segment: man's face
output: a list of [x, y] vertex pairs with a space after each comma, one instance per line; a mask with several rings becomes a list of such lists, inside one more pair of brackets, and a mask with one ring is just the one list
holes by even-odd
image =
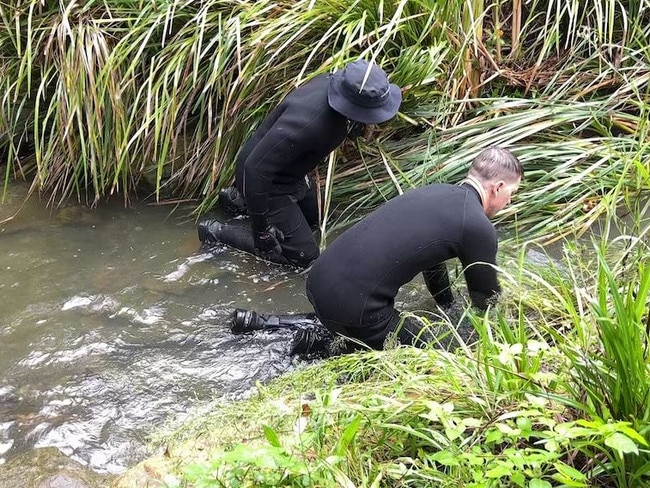
[[486, 209], [486, 213], [489, 218], [493, 217], [510, 203], [513, 195], [519, 190], [520, 179], [515, 182], [507, 183], [502, 180], [500, 180], [493, 185], [489, 191], [489, 204]]

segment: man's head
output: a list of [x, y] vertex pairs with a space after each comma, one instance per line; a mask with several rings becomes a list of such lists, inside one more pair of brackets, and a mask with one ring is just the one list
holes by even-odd
[[328, 101], [330, 106], [350, 120], [366, 124], [377, 124], [391, 119], [397, 112], [400, 106], [402, 98], [400, 89], [397, 85], [389, 83], [386, 73], [376, 65], [361, 59], [346, 65], [344, 69], [338, 71], [331, 76], [328, 92]]
[[497, 213], [510, 203], [512, 195], [517, 191], [524, 174], [523, 167], [518, 159], [507, 149], [496, 147], [492, 147], [484, 150], [475, 158], [469, 171], [468, 177], [479, 182], [483, 189], [482, 200], [486, 215], [490, 218], [494, 217]]

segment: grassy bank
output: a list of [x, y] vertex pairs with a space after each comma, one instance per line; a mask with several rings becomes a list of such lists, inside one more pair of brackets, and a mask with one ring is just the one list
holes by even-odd
[[648, 158], [649, 8], [647, 2], [530, 0], [461, 1], [301, 0], [295, 2], [214, 0], [40, 2], [35, 0], [0, 3], [0, 148], [6, 186], [14, 178], [24, 178], [56, 204], [71, 198], [93, 205], [112, 195], [154, 194], [159, 200], [196, 200], [198, 215], [213, 206], [217, 190], [231, 181], [236, 150], [266, 112], [297, 84], [314, 74], [332, 70], [360, 56], [376, 60], [405, 91], [400, 117], [376, 131], [371, 140], [344, 145], [330, 162], [333, 172], [321, 168], [320, 180], [333, 204], [324, 228], [347, 224], [401, 190], [433, 181], [456, 181], [479, 149], [492, 144], [516, 147], [529, 175], [522, 202], [503, 218], [511, 226], [517, 213], [520, 232], [547, 239], [583, 229], [603, 212], [612, 201], [635, 197], [642, 189], [638, 166]]
[[[147, 461], [126, 474], [116, 486], [171, 486], [214, 487], [259, 486], [326, 487], [450, 486], [485, 487], [584, 487], [593, 486], [626, 487], [650, 486], [650, 418], [648, 354], [650, 272], [648, 223], [614, 239], [605, 224], [603, 239], [587, 243], [565, 242], [563, 259], [542, 267], [524, 259], [526, 246], [521, 247], [519, 255], [502, 261], [504, 296], [499, 305], [484, 316], [466, 314], [478, 333], [475, 343], [460, 343], [454, 352], [397, 347], [383, 352], [357, 353], [310, 366], [263, 386], [248, 400], [219, 407], [184, 427], [165, 441], [165, 454]], [[424, 316], [425, 321], [447, 324], [452, 332], [455, 322], [433, 312]]]

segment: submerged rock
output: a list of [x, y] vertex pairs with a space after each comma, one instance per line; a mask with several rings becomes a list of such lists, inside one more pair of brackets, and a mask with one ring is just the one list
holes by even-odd
[[56, 218], [60, 224], [69, 225], [93, 225], [98, 224], [100, 220], [97, 213], [92, 209], [86, 206], [80, 205], [74, 205], [61, 208], [57, 211]]
[[18, 457], [11, 460], [5, 465], [0, 466], [0, 488], [97, 488], [109, 486], [111, 476], [99, 474], [70, 459], [55, 447], [50, 447], [32, 450]]

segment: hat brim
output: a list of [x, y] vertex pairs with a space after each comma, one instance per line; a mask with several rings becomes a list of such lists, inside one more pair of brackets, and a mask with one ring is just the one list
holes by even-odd
[[394, 84], [389, 84], [389, 96], [387, 102], [380, 107], [365, 107], [355, 104], [347, 99], [341, 92], [342, 69], [333, 74], [331, 77], [328, 89], [328, 102], [331, 108], [342, 114], [348, 119], [366, 124], [378, 124], [387, 121], [394, 117], [397, 113], [401, 104], [402, 96], [400, 88]]

